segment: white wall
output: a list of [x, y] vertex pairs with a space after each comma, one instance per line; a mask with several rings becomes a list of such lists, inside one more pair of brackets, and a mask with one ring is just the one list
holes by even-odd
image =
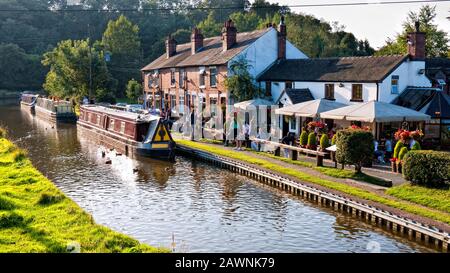
[[[343, 83], [343, 87], [339, 87], [339, 83], [334, 83], [330, 82], [330, 84], [334, 84], [334, 95], [337, 102], [348, 104], [352, 104], [357, 102], [351, 102], [352, 90], [352, 84], [360, 84], [358, 83]], [[295, 82], [295, 88], [309, 88], [314, 99], [325, 98], [325, 85], [328, 82]], [[372, 100], [376, 100], [377, 87], [375, 83], [363, 83], [363, 98], [364, 102]]]
[[[419, 74], [419, 70], [425, 69], [425, 61], [408, 61], [410, 60], [404, 62], [380, 83], [380, 92], [379, 101], [388, 102], [392, 102], [398, 95], [405, 90], [407, 86], [431, 87], [431, 83], [429, 79], [423, 74]], [[399, 76], [399, 93], [397, 94], [391, 94], [391, 77], [394, 75]]]
[[[271, 28], [270, 30], [259, 38], [240, 53], [235, 56], [228, 64], [229, 65], [235, 60], [240, 58], [244, 55], [248, 62], [248, 64], [252, 66], [249, 72], [254, 77], [255, 77], [271, 66], [278, 58], [278, 44], [277, 29]], [[307, 58], [307, 56], [288, 41], [287, 40], [286, 49], [286, 55], [287, 59], [298, 59]]]

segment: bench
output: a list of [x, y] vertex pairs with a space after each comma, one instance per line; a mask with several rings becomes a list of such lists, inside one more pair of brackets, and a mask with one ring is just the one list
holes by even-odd
[[256, 143], [271, 145], [276, 147], [275, 154], [275, 156], [280, 156], [281, 149], [288, 149], [290, 152], [290, 157], [293, 161], [298, 159], [298, 154], [299, 152], [307, 154], [316, 156], [316, 166], [323, 166], [323, 161], [324, 157], [328, 155], [330, 153], [326, 152], [316, 151], [299, 147], [289, 145], [271, 141], [266, 140], [257, 138], [250, 138], [250, 140], [255, 142]]

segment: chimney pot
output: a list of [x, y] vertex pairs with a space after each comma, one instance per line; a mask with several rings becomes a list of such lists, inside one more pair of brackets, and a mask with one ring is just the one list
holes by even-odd
[[424, 32], [420, 32], [420, 24], [417, 20], [415, 23], [415, 32], [408, 33], [407, 43], [408, 53], [412, 61], [413, 60], [424, 60], [426, 57], [426, 50], [425, 46], [426, 42], [426, 37]]
[[194, 28], [192, 32], [191, 39], [191, 54], [194, 55], [197, 51], [203, 47], [203, 42], [204, 36], [203, 36], [198, 28]]
[[237, 41], [237, 30], [235, 26], [234, 27], [234, 22], [230, 19], [224, 23], [224, 26], [222, 30], [223, 50], [224, 51], [226, 51], [232, 47]]
[[175, 39], [174, 39], [170, 34], [166, 40], [166, 58], [169, 58], [175, 55], [176, 53], [176, 49], [177, 43]]

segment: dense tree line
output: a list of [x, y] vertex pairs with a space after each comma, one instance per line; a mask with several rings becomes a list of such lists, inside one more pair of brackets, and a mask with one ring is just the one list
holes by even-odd
[[[287, 7], [258, 0], [251, 4], [245, 0], [81, 0], [79, 5], [68, 5], [68, 0], [0, 0], [0, 7], [0, 89], [22, 90], [26, 88], [37, 89], [44, 86], [46, 90], [56, 94], [67, 95], [73, 91], [76, 97], [85, 95], [92, 87], [97, 95], [104, 98], [125, 96], [127, 83], [132, 79], [140, 80], [140, 68], [163, 53], [165, 48], [165, 39], [171, 33], [179, 43], [189, 42], [192, 26], [198, 26], [206, 36], [219, 35], [224, 21], [230, 17], [234, 20], [239, 31], [248, 31], [264, 27], [269, 23], [279, 23], [281, 13], [285, 13], [289, 40], [311, 57], [371, 55], [375, 52], [367, 41], [360, 41], [336, 23], [325, 22], [312, 16], [292, 13]], [[94, 61], [92, 69], [94, 77], [100, 77], [90, 82], [87, 74], [90, 58]], [[65, 69], [80, 75], [64, 74]], [[70, 83], [70, 77], [82, 82]]]

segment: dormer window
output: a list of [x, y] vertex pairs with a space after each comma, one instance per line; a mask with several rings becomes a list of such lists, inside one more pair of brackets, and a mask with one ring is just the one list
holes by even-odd
[[398, 94], [399, 92], [399, 76], [397, 75], [392, 75], [391, 80], [391, 93], [394, 94]]

